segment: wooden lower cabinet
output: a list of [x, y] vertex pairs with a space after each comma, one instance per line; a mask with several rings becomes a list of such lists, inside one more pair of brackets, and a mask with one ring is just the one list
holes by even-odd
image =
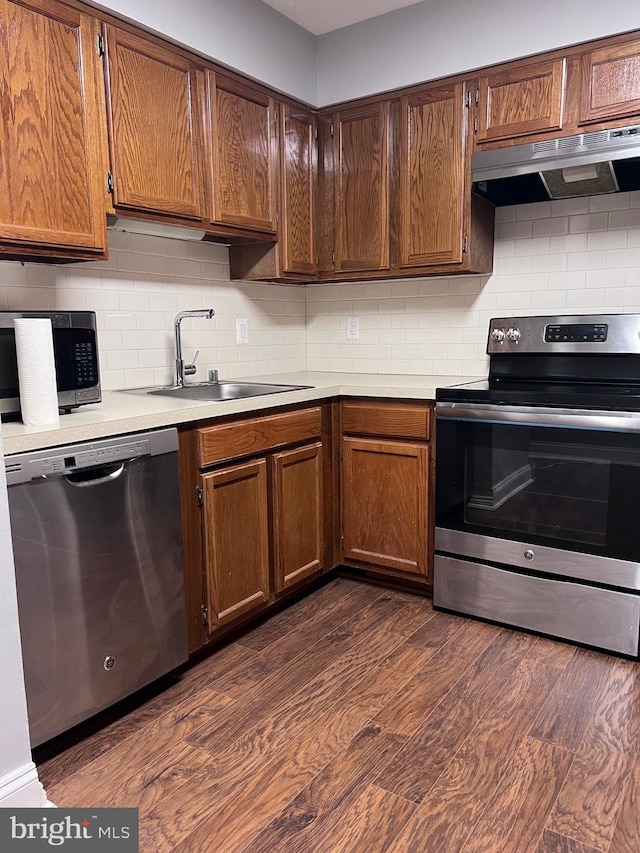
[[342, 540], [341, 559], [343, 563], [381, 575], [427, 584], [432, 582], [434, 465], [432, 444], [434, 423], [433, 407], [427, 403], [368, 399], [342, 401], [341, 408], [342, 459], [340, 491]]
[[427, 577], [429, 449], [428, 445], [376, 439], [345, 437], [343, 441], [343, 512], [344, 560], [384, 567]]
[[323, 453], [322, 444], [318, 442], [306, 447], [284, 451], [273, 456], [273, 497], [274, 575], [275, 591], [280, 592], [321, 570], [324, 566]]
[[267, 496], [267, 459], [259, 459], [202, 475], [202, 488], [205, 568], [208, 592], [209, 630], [225, 624], [268, 600], [270, 592], [269, 574], [269, 542]]

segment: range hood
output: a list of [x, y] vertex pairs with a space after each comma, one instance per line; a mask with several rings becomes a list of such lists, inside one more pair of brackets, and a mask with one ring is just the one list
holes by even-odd
[[474, 153], [472, 157], [472, 171], [474, 191], [498, 205], [516, 204], [640, 189], [640, 124], [612, 130], [599, 131]]
[[205, 239], [206, 232], [200, 229], [163, 223], [152, 220], [139, 220], [127, 217], [108, 217], [108, 230], [118, 231], [148, 236], [156, 236], [185, 241], [201, 241]]

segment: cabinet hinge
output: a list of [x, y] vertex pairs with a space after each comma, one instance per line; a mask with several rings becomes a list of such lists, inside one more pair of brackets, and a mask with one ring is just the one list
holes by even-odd
[[203, 506], [203, 491], [201, 487], [196, 488], [197, 505], [199, 506]]
[[335, 261], [336, 259], [335, 254], [335, 250], [333, 250], [331, 254], [331, 259], [332, 265], [335, 265]]
[[477, 133], [478, 131], [478, 119], [476, 116], [474, 119], [474, 133]]
[[479, 103], [479, 88], [476, 88], [475, 95], [475, 102], [477, 106]]
[[105, 43], [103, 35], [99, 34], [97, 36], [97, 48], [98, 56], [103, 56], [105, 52]]
[[111, 195], [114, 191], [114, 183], [112, 173], [108, 170], [106, 174], [106, 178], [107, 192]]
[[201, 614], [202, 622], [203, 626], [208, 627], [209, 623], [208, 614], [208, 608], [202, 604], [201, 609]]
[[344, 541], [345, 539], [344, 534], [341, 534], [341, 535], [340, 539], [342, 548], [344, 548]]
[[468, 250], [468, 241], [467, 236], [463, 236], [462, 241], [462, 254], [466, 254]]
[[318, 140], [318, 129], [319, 128], [315, 127], [314, 132], [314, 139], [317, 140]]
[[333, 137], [334, 135], [334, 126], [332, 122], [330, 125], [330, 136]]
[[464, 105], [466, 108], [470, 108], [471, 104], [471, 92], [467, 91], [464, 97]]
[[340, 459], [343, 460], [344, 458], [344, 447], [342, 444], [340, 447]]

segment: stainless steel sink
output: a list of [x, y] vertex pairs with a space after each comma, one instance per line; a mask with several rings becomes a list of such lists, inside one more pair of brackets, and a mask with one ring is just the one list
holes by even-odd
[[222, 381], [214, 383], [190, 384], [149, 389], [145, 389], [145, 393], [152, 395], [166, 396], [181, 399], [209, 401], [228, 401], [263, 395], [286, 392], [305, 389], [314, 386], [272, 384], [266, 383]]

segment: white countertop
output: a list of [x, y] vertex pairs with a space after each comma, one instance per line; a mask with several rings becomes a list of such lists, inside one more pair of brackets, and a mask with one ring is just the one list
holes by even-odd
[[301, 372], [257, 377], [248, 377], [236, 380], [313, 386], [302, 390], [260, 396], [229, 402], [214, 402], [183, 400], [140, 393], [116, 391], [104, 392], [102, 403], [86, 405], [60, 417], [60, 427], [29, 427], [17, 422], [3, 423], [1, 428], [5, 455], [90, 440], [247, 412], [254, 412], [299, 403], [311, 402], [337, 396], [363, 396], [425, 400], [434, 400], [436, 388], [470, 382], [483, 377], [469, 376], [437, 376], [362, 374], [319, 372]]

